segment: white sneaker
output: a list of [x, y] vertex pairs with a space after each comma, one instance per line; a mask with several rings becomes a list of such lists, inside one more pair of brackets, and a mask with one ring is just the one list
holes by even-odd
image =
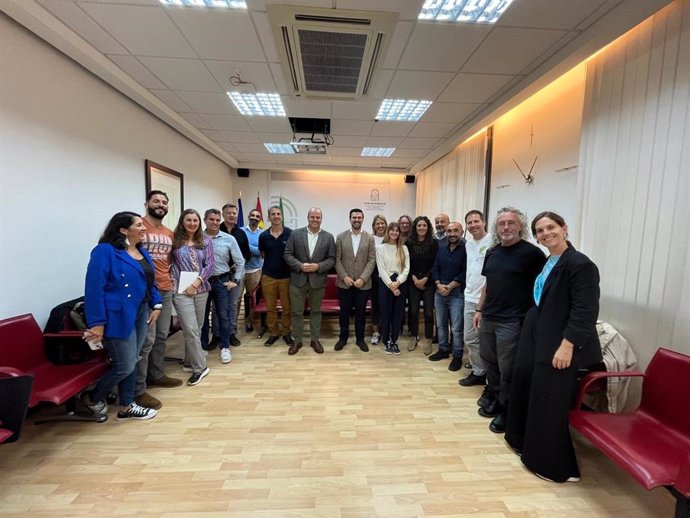
[[221, 348], [220, 351], [220, 359], [221, 363], [226, 364], [231, 362], [232, 360], [232, 356], [229, 348]]
[[380, 341], [380, 333], [376, 332], [375, 331], [372, 335], [370, 343], [373, 345], [377, 345]]

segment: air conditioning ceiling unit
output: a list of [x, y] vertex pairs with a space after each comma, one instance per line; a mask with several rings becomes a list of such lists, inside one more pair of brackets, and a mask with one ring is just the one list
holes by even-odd
[[346, 10], [298, 7], [271, 4], [266, 7], [286, 78], [286, 83], [295, 97], [326, 97], [338, 99], [349, 99], [365, 97], [369, 94], [390, 42], [398, 17], [397, 13], [379, 12], [365, 12]]

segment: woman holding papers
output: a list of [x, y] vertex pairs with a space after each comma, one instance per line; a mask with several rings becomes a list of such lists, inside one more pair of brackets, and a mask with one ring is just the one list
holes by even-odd
[[154, 282], [155, 276], [153, 263], [141, 244], [146, 229], [140, 216], [132, 212], [119, 212], [112, 217], [97, 245], [92, 251], [86, 274], [85, 291], [85, 312], [88, 325], [83, 337], [93, 347], [104, 346], [111, 360], [112, 366], [92, 391], [82, 393], [81, 400], [85, 407], [94, 414], [107, 414], [106, 397], [114, 386], [119, 385], [119, 409], [117, 415], [118, 420], [146, 420], [156, 416], [156, 410], [137, 405], [134, 401], [136, 374], [135, 366], [147, 332], [147, 327], [156, 321], [162, 308], [162, 300]]
[[174, 286], [173, 304], [178, 315], [185, 341], [185, 351], [182, 369], [192, 373], [187, 385], [197, 385], [210, 371], [207, 365], [206, 352], [201, 348], [200, 330], [204, 320], [204, 314], [210, 286], [208, 279], [212, 274], [214, 263], [212, 241], [202, 232], [200, 214], [193, 209], [186, 209], [182, 213], [174, 230], [171, 263], [171, 275]]

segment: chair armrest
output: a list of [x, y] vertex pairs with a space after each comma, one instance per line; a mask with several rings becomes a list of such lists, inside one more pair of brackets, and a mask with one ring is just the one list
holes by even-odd
[[593, 372], [586, 375], [582, 380], [578, 389], [578, 392], [574, 410], [579, 410], [582, 404], [586, 392], [590, 385], [601, 379], [613, 377], [644, 377], [644, 373], [640, 371], [611, 371], [609, 372], [601, 371]]
[[26, 375], [27, 374], [15, 368], [2, 366], [1, 368], [0, 366], [0, 378], [15, 377], [17, 377]]

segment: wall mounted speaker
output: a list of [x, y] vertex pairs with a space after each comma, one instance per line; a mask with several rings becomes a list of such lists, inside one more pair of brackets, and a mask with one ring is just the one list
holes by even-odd
[[406, 175], [405, 178], [405, 183], [411, 184], [415, 182], [415, 178], [417, 178], [413, 175]]
[[237, 176], [241, 178], [248, 178], [250, 174], [250, 170], [248, 169], [242, 168], [238, 168], [237, 171]]

